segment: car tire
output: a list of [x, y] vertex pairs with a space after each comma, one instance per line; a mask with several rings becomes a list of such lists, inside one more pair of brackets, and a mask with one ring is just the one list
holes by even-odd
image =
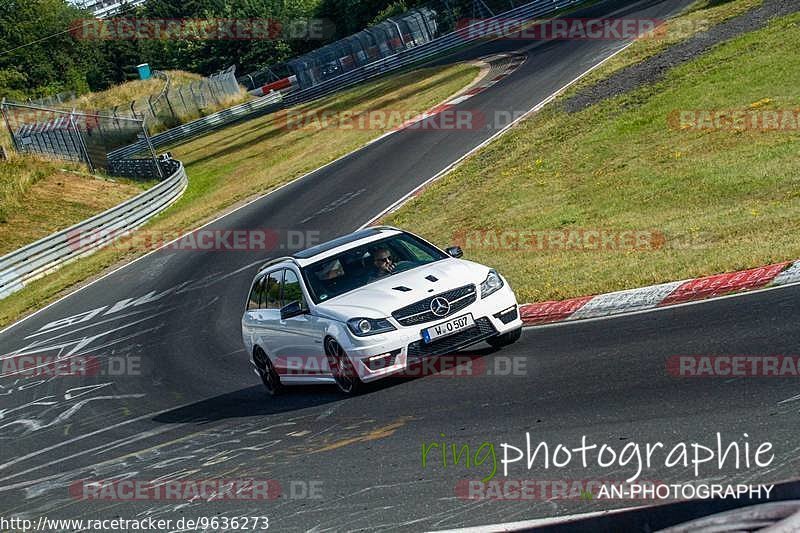
[[354, 395], [359, 392], [363, 384], [356, 371], [350, 359], [339, 343], [331, 337], [325, 339], [325, 352], [331, 372], [333, 376], [337, 386], [342, 393], [348, 395]]
[[280, 377], [266, 353], [260, 348], [256, 346], [253, 356], [253, 361], [264, 386], [268, 393], [272, 396], [276, 396], [284, 392], [284, 386], [281, 382]]
[[495, 348], [501, 348], [512, 344], [519, 340], [521, 336], [522, 328], [519, 328], [503, 334], [488, 338], [486, 342]]

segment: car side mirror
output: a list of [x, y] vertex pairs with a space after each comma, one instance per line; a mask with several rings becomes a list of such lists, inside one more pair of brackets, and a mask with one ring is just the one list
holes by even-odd
[[306, 310], [300, 301], [293, 301], [280, 309], [281, 320], [284, 320], [307, 313], [307, 308]]
[[445, 252], [449, 255], [454, 258], [461, 258], [463, 255], [463, 251], [461, 247], [457, 246], [454, 246], [446, 248]]

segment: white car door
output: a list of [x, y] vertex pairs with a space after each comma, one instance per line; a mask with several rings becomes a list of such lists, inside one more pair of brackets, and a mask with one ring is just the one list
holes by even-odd
[[[324, 353], [323, 340], [327, 325], [327, 320], [305, 313], [281, 321], [280, 325], [287, 335], [287, 339], [291, 345], [285, 354], [289, 364], [287, 370], [300, 377], [311, 377], [319, 375], [327, 375], [329, 371], [327, 360]], [[298, 272], [290, 268], [285, 271], [282, 295], [282, 302], [284, 306], [294, 302], [300, 302], [304, 309], [308, 310], [307, 299]]]
[[256, 333], [259, 338], [259, 343], [273, 362], [276, 356], [287, 342], [280, 329], [280, 295], [283, 273], [283, 268], [265, 275], [263, 284], [259, 287], [259, 307], [255, 314]]

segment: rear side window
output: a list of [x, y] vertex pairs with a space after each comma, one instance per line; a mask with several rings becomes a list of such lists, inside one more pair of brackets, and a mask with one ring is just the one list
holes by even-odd
[[263, 290], [263, 286], [265, 278], [263, 276], [256, 280], [252, 287], [248, 301], [247, 309], [248, 311], [258, 309], [260, 304], [259, 299]]
[[281, 309], [281, 291], [283, 280], [283, 276], [284, 270], [279, 270], [269, 274], [267, 280], [265, 295], [265, 301], [262, 307], [266, 309]]

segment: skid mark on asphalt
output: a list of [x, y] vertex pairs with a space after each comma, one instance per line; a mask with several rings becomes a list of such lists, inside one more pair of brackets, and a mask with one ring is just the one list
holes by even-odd
[[344, 447], [353, 444], [360, 443], [364, 443], [375, 440], [386, 438], [392, 436], [396, 431], [404, 426], [416, 417], [410, 416], [404, 416], [391, 423], [369, 431], [360, 435], [344, 439], [327, 444], [316, 450], [311, 450], [310, 453], [316, 453], [329, 451]]

